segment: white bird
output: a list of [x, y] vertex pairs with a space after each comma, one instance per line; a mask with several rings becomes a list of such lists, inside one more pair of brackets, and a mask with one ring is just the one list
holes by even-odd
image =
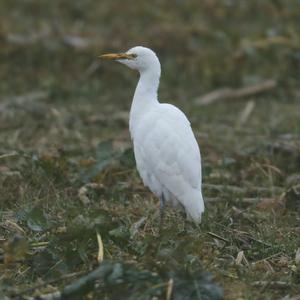
[[202, 179], [201, 170], [201, 161], [200, 150], [188, 120], [183, 112], [173, 105], [159, 102], [157, 94], [158, 90], [161, 72], [161, 68], [159, 60], [155, 53], [150, 49], [138, 46], [129, 50], [125, 53], [111, 54], [105, 54], [100, 56], [101, 58], [118, 61], [132, 69], [139, 71], [140, 77], [134, 95], [130, 113], [129, 125], [131, 137], [133, 141], [134, 153], [138, 171], [145, 185], [160, 199], [161, 217], [163, 216], [165, 202], [169, 202], [176, 206], [179, 204], [184, 208], [188, 219], [193, 221], [198, 224], [201, 222], [201, 216], [204, 211], [204, 203], [202, 195], [201, 184]]

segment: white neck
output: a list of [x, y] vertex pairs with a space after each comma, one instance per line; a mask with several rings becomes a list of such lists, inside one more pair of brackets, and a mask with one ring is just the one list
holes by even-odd
[[156, 100], [157, 102], [157, 93], [159, 84], [160, 74], [160, 69], [158, 73], [158, 70], [149, 69], [144, 71], [140, 72], [140, 76], [135, 92], [133, 100], [133, 104], [138, 101], [144, 100], [150, 102]]
[[130, 115], [130, 131], [133, 135], [134, 124], [143, 116], [143, 112], [149, 111], [150, 107], [158, 103], [157, 91], [158, 91], [160, 75], [160, 65], [152, 65], [151, 68], [141, 71], [140, 72], [140, 77], [134, 94], [133, 101], [131, 106]]

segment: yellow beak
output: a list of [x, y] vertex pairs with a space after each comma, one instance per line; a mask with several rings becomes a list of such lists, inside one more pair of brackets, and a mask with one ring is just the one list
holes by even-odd
[[108, 54], [104, 54], [99, 56], [99, 58], [109, 60], [115, 60], [126, 59], [131, 60], [135, 58], [136, 56], [135, 54], [119, 53], [112, 53]]

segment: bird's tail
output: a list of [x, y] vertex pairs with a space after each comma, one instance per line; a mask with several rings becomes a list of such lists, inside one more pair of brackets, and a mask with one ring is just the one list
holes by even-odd
[[201, 222], [201, 218], [202, 214], [204, 211], [204, 203], [201, 190], [196, 189], [192, 189], [190, 192], [185, 195], [185, 198], [182, 202], [184, 205], [188, 218], [195, 222], [196, 224], [200, 224]]

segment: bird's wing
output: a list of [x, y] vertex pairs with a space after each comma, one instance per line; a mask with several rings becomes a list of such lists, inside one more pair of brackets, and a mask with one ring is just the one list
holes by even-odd
[[189, 122], [184, 113], [174, 106], [169, 104], [161, 104], [145, 114], [135, 131], [133, 138], [135, 150], [138, 159], [137, 164], [140, 173], [150, 172], [155, 176], [157, 180], [177, 197], [186, 192], [187, 186], [197, 189], [201, 186], [201, 164], [200, 151]]

